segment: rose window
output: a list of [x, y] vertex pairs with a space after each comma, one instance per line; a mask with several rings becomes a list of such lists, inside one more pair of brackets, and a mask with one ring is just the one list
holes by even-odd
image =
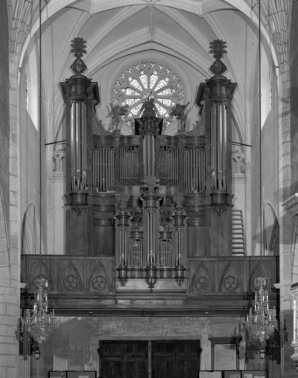
[[113, 90], [113, 105], [128, 106], [128, 111], [127, 115], [128, 119], [137, 118], [141, 116], [143, 111], [142, 106], [146, 99], [154, 98], [155, 109], [157, 117], [164, 118], [168, 118], [172, 108], [178, 103], [185, 104], [185, 91], [181, 80], [173, 70], [166, 66], [156, 62], [148, 61], [146, 62], [140, 62], [132, 66], [119, 75], [115, 83]]

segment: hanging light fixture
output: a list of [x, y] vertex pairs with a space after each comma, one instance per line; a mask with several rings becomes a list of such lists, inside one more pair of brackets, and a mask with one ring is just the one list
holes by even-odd
[[[254, 306], [250, 308], [247, 317], [246, 327], [249, 333], [250, 338], [260, 341], [261, 345], [260, 354], [261, 359], [265, 358], [266, 342], [278, 327], [278, 323], [276, 317], [276, 312], [275, 308], [271, 309], [269, 307], [269, 300], [267, 287], [269, 282], [265, 277], [257, 277], [255, 280], [255, 287], [259, 289], [255, 291]], [[259, 143], [260, 164], [259, 171], [260, 193], [260, 255], [263, 256], [263, 198], [262, 175], [262, 129], [261, 104], [261, 56], [261, 0], [259, 0], [258, 7], [258, 71], [258, 85], [259, 99], [258, 103]]]
[[[39, 345], [44, 342], [53, 330], [55, 316], [54, 314], [54, 310], [50, 313], [48, 310], [48, 290], [49, 284], [47, 278], [41, 275], [35, 279], [34, 282], [35, 287], [33, 308], [25, 309], [19, 323], [19, 328], [20, 326], [19, 334], [23, 334], [25, 330], [25, 334], [29, 334]], [[40, 45], [39, 60], [39, 130], [40, 144], [39, 148], [40, 168], [39, 172], [40, 176], [40, 231], [39, 235], [40, 239], [40, 256], [41, 258], [42, 240], [41, 232], [42, 222], [41, 217], [42, 189], [42, 139], [43, 141], [42, 132], [42, 120], [41, 115], [42, 103], [41, 105], [42, 97], [42, 54], [41, 31], [41, 0], [39, 0], [39, 41]], [[22, 341], [19, 336], [20, 342]], [[20, 329], [24, 331], [20, 332]]]
[[254, 304], [253, 308], [249, 308], [249, 313], [247, 316], [247, 320], [246, 327], [252, 339], [259, 340], [261, 344], [260, 357], [263, 358], [265, 357], [265, 352], [266, 342], [274, 332], [278, 325], [276, 317], [276, 310], [273, 306], [273, 310], [269, 308], [269, 300], [267, 286], [267, 280], [261, 277], [257, 277], [254, 284], [260, 288], [255, 292]]
[[34, 281], [36, 288], [34, 296], [33, 308], [25, 308], [18, 324], [18, 328], [16, 333], [19, 341], [24, 359], [26, 359], [28, 355], [32, 354], [31, 345], [34, 339], [35, 343], [42, 344], [52, 332], [54, 327], [55, 319], [54, 308], [52, 312], [48, 312], [48, 295], [47, 291], [49, 286], [47, 278], [39, 277]]
[[48, 286], [48, 281], [44, 277], [40, 277], [35, 280], [36, 288], [35, 297], [33, 305], [33, 309], [27, 309], [25, 313], [24, 320], [25, 325], [28, 331], [31, 335], [34, 340], [40, 344], [43, 343], [53, 330], [55, 316], [54, 313], [54, 309], [50, 314], [48, 311], [48, 296], [47, 292]]

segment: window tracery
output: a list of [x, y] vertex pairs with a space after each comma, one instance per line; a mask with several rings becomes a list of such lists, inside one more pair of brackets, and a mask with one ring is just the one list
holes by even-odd
[[173, 107], [177, 104], [185, 104], [185, 91], [184, 86], [180, 78], [172, 69], [165, 65], [155, 61], [141, 61], [131, 66], [119, 75], [114, 84], [112, 95], [112, 101], [114, 105], [123, 106], [128, 106], [127, 121], [129, 125], [133, 118], [141, 117], [143, 110], [142, 106], [145, 100], [149, 98], [153, 98], [157, 116], [167, 120], [166, 124], [171, 123], [170, 114]]

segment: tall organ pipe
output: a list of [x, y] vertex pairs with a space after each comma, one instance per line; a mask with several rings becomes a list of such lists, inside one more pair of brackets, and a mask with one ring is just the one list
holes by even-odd
[[155, 175], [155, 158], [156, 160], [155, 151], [155, 139], [153, 135], [149, 134], [148, 134], [144, 136], [143, 143], [143, 155], [144, 173], [144, 177], [154, 177]]
[[85, 103], [81, 102], [73, 102], [71, 106], [70, 138], [70, 147], [71, 163], [70, 161], [71, 169], [71, 174], [72, 190], [86, 190], [87, 188], [86, 175], [87, 177], [87, 138], [86, 115], [86, 107]]

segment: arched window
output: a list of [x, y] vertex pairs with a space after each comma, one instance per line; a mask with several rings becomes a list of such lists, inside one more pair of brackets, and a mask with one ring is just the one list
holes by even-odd
[[142, 105], [147, 98], [154, 98], [154, 103], [156, 108], [157, 116], [168, 119], [172, 108], [176, 103], [184, 104], [185, 100], [185, 92], [183, 84], [181, 80], [173, 70], [167, 66], [158, 62], [152, 61], [142, 61], [133, 65], [120, 74], [116, 80], [113, 88], [112, 99], [114, 105], [124, 106], [129, 105], [128, 119], [140, 117], [142, 112]]

